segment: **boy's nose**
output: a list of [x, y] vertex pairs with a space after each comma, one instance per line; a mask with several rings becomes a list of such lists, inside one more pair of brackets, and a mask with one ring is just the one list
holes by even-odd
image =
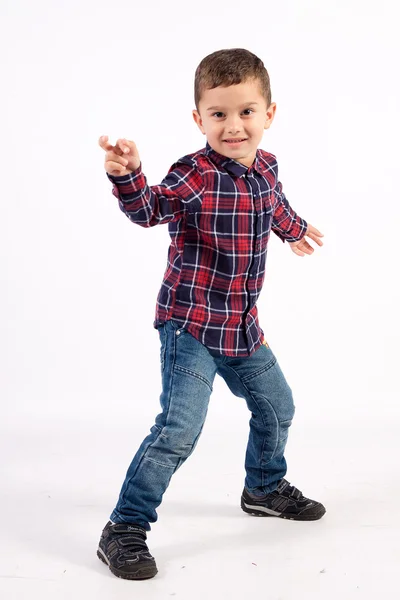
[[238, 133], [241, 129], [241, 124], [236, 120], [231, 120], [227, 125], [227, 130], [229, 134], [234, 134]]
[[228, 129], [228, 133], [231, 134], [235, 135], [236, 134], [240, 131], [240, 128], [238, 127], [231, 127]]

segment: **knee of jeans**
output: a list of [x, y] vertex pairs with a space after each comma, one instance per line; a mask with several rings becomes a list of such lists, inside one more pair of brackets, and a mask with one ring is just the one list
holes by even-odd
[[284, 423], [290, 422], [288, 426], [290, 425], [295, 413], [295, 407], [292, 390], [288, 384], [286, 384], [286, 388], [284, 393], [282, 394], [281, 413], [279, 416], [279, 422]]
[[279, 424], [279, 440], [280, 442], [284, 442], [287, 440], [288, 436], [288, 430], [292, 423], [292, 420], [287, 420], [285, 421], [280, 421]]
[[180, 429], [167, 425], [161, 428], [156, 428], [160, 431], [156, 442], [151, 445], [154, 450], [172, 454], [181, 457], [187, 457], [192, 451], [198, 438], [199, 434], [198, 432], [188, 427]]
[[279, 437], [281, 441], [285, 441], [288, 436], [288, 430], [292, 423], [295, 411], [295, 406], [293, 400], [293, 396], [291, 391], [289, 387], [288, 388], [283, 414], [280, 415], [279, 422], [279, 427], [280, 433]]

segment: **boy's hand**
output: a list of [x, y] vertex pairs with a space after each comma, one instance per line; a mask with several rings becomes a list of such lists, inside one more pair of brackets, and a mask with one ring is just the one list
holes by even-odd
[[102, 149], [106, 151], [105, 162], [104, 164], [106, 172], [111, 175], [118, 176], [125, 175], [134, 171], [140, 166], [140, 159], [138, 151], [134, 142], [124, 139], [118, 139], [115, 146], [111, 145], [108, 140], [108, 136], [101, 136], [99, 139], [99, 144]]
[[324, 235], [316, 229], [316, 228], [309, 224], [305, 236], [301, 240], [294, 242], [289, 242], [292, 250], [295, 254], [299, 256], [303, 256], [306, 254], [310, 255], [314, 252], [314, 248], [305, 239], [307, 236], [315, 242], [320, 246], [324, 245], [320, 238]]

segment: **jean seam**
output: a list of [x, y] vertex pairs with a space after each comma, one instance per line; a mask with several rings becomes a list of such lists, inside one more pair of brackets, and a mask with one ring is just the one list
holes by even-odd
[[173, 380], [175, 363], [176, 355], [176, 333], [173, 333], [172, 336], [173, 341], [172, 346], [172, 355], [171, 362], [172, 362], [170, 370], [170, 379], [168, 387], [168, 392], [167, 403], [168, 409], [165, 416], [165, 425], [167, 425], [170, 411], [171, 407], [171, 400], [173, 385]]
[[241, 380], [243, 383], [248, 381], [267, 371], [275, 365], [277, 361], [276, 357], [273, 357], [268, 363], [256, 371], [255, 371], [244, 377]]
[[198, 379], [207, 385], [207, 386], [212, 393], [213, 389], [208, 380], [196, 372], [181, 366], [175, 363], [174, 366], [174, 371], [180, 371], [182, 372]]
[[174, 467], [170, 465], [168, 465], [164, 463], [159, 462], [147, 456], [146, 455], [145, 459], [151, 462], [160, 466], [168, 468], [173, 469]]

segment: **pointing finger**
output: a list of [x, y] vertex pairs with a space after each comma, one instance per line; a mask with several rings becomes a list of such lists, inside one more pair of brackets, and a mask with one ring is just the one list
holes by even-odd
[[113, 149], [113, 147], [108, 141], [108, 136], [101, 136], [99, 139], [99, 143], [100, 147], [106, 151], [109, 151]]

